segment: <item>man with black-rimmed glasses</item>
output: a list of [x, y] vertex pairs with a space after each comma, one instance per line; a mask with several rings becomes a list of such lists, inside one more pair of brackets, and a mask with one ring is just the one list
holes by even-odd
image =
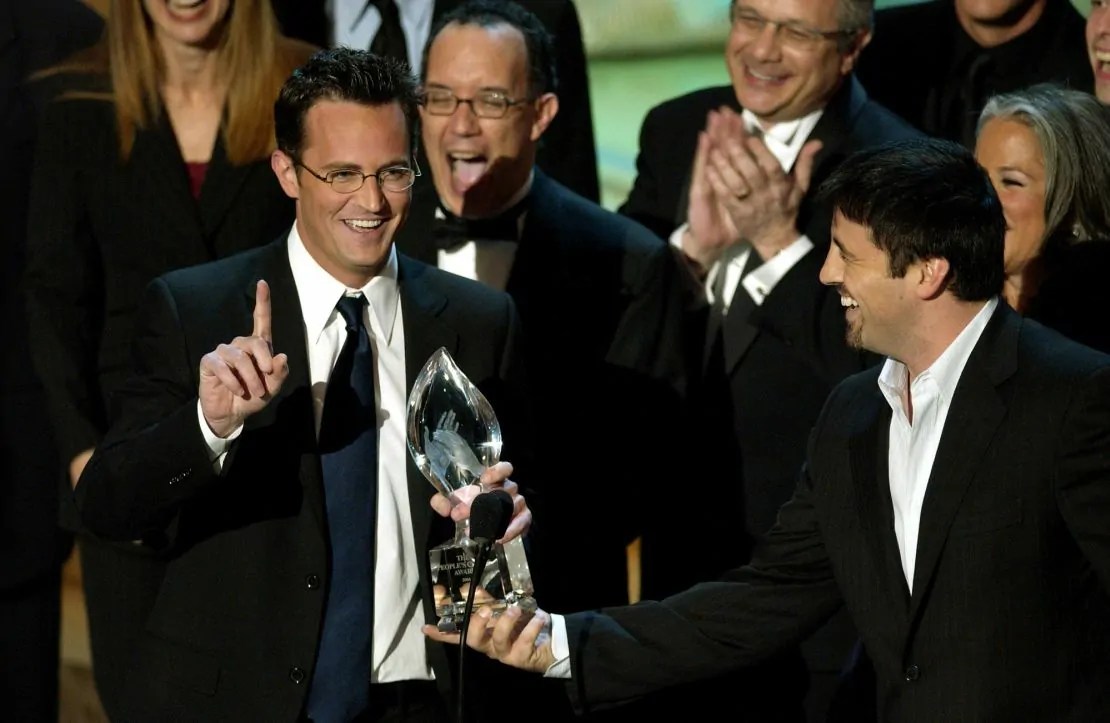
[[[277, 143], [271, 165], [284, 191], [296, 201], [296, 221], [286, 236], [260, 249], [159, 277], [149, 287], [136, 334], [134, 375], [118, 394], [112, 427], [84, 472], [74, 494], [89, 530], [112, 540], [161, 539], [168, 562], [165, 577], [128, 672], [123, 719], [340, 723], [386, 720], [445, 723], [454, 676], [441, 647], [426, 645], [419, 627], [435, 619], [427, 550], [451, 536], [453, 525], [429, 506], [434, 491], [408, 457], [405, 434], [406, 400], [418, 370], [442, 346], [497, 409], [508, 438], [504, 458], [515, 459], [528, 435], [513, 412], [520, 400], [516, 310], [509, 296], [397, 254], [392, 240], [408, 214], [411, 188], [419, 173], [413, 154], [419, 88], [402, 65], [361, 51], [339, 49], [319, 52], [287, 80], [274, 106]], [[504, 463], [487, 472], [482, 482], [515, 490]], [[529, 514], [518, 495], [513, 535], [527, 527]]]
[[[671, 251], [648, 230], [570, 191], [536, 166], [537, 151], [560, 105], [551, 36], [536, 17], [513, 2], [468, 2], [442, 18], [433, 29], [423, 63], [422, 135], [426, 166], [438, 200], [435, 218], [413, 219], [399, 235], [399, 249], [445, 269], [507, 291], [520, 309], [525, 363], [533, 409], [539, 479], [518, 465], [516, 478], [542, 493], [533, 500], [544, 520], [533, 530], [535, 586], [571, 605], [595, 607], [628, 601], [626, 546], [638, 533], [640, 503], [648, 501], [637, 493], [646, 466], [658, 469], [672, 446], [665, 430], [674, 420], [675, 396], [669, 391], [664, 330], [669, 311], [665, 304], [676, 298]], [[558, 472], [572, 463], [591, 474], [565, 477]]]

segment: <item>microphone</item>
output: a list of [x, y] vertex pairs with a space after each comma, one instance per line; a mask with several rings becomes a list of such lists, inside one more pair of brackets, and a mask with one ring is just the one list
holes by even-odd
[[512, 497], [501, 488], [477, 495], [472, 502], [470, 510], [470, 538], [480, 544], [491, 544], [502, 536], [506, 531], [513, 515], [514, 505]]
[[482, 573], [494, 543], [506, 532], [514, 512], [514, 504], [511, 496], [501, 488], [477, 495], [471, 503], [469, 522], [470, 527], [469, 536], [478, 546], [470, 585], [464, 607], [461, 624], [459, 647], [458, 672], [458, 687], [456, 701], [456, 721], [462, 722], [464, 710], [464, 679], [466, 643], [476, 590], [481, 583]]

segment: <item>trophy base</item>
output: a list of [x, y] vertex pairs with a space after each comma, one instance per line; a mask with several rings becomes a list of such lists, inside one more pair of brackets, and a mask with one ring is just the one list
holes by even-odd
[[474, 608], [488, 607], [497, 615], [509, 606], [517, 606], [531, 612], [536, 610], [530, 573], [522, 541], [516, 537], [505, 545], [495, 544], [479, 576], [474, 569], [479, 546], [462, 532], [454, 540], [432, 549], [429, 554], [434, 591], [438, 630], [445, 632], [457, 632], [464, 612], [467, 595], [471, 585], [476, 579], [479, 586], [474, 595]]

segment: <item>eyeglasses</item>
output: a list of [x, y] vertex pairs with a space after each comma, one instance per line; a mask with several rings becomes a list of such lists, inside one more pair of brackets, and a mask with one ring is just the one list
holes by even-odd
[[444, 116], [452, 115], [460, 104], [467, 104], [475, 115], [480, 118], [499, 119], [504, 117], [511, 107], [527, 103], [531, 99], [512, 99], [498, 91], [480, 91], [472, 98], [467, 99], [459, 98], [450, 90], [438, 88], [424, 90], [423, 104], [426, 110], [433, 115]]
[[394, 192], [404, 192], [413, 186], [415, 178], [422, 175], [417, 162], [413, 159], [414, 168], [398, 166], [385, 168], [373, 173], [364, 174], [355, 169], [339, 169], [330, 171], [325, 174], [321, 174], [306, 166], [298, 160], [294, 160], [295, 165], [299, 166], [319, 180], [329, 184], [334, 191], [344, 194], [354, 193], [362, 188], [367, 178], [376, 178], [379, 187], [385, 191]]
[[734, 31], [749, 36], [760, 35], [768, 24], [774, 26], [776, 35], [783, 47], [798, 51], [807, 51], [815, 49], [823, 40], [838, 40], [851, 36], [856, 30], [843, 29], [826, 31], [810, 27], [794, 21], [776, 21], [768, 19], [753, 9], [735, 3], [731, 8], [730, 13]]

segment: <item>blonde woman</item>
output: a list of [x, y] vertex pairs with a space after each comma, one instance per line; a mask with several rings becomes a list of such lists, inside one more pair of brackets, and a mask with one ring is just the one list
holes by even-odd
[[[74, 484], [107, 426], [111, 393], [123, 382], [135, 312], [146, 283], [164, 271], [208, 261], [271, 241], [292, 222], [294, 210], [270, 171], [269, 156], [274, 147], [271, 106], [284, 79], [311, 54], [313, 47], [280, 36], [268, 0], [111, 0], [104, 38], [92, 49], [51, 70], [42, 81], [62, 86], [42, 119], [32, 179], [28, 240], [28, 305], [36, 370], [47, 388], [49, 411], [70, 484]], [[156, 538], [113, 547], [81, 533], [79, 540], [96, 684], [108, 715], [117, 719], [116, 699], [125, 679], [129, 653], [154, 604], [163, 565]], [[63, 525], [75, 527], [76, 515], [63, 504]]]

